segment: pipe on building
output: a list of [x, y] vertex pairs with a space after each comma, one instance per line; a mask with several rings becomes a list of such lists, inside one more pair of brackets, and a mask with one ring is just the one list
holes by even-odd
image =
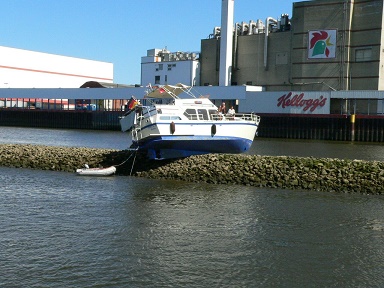
[[248, 35], [250, 35], [254, 34], [254, 31], [256, 27], [256, 23], [254, 21], [250, 20], [249, 25]]
[[220, 55], [219, 86], [227, 86], [231, 85], [231, 79], [233, 51], [233, 40], [234, 6], [234, 0], [222, 0], [222, 11], [221, 28], [220, 51]]
[[268, 43], [269, 29], [271, 24], [277, 24], [277, 20], [271, 17], [267, 17], [266, 20], [265, 38], [264, 45], [264, 67], [266, 71], [267, 69], [267, 65]]
[[240, 24], [236, 22], [235, 25], [234, 34], [235, 32], [234, 38], [233, 57], [233, 69], [237, 69], [238, 50], [238, 32], [240, 25]]

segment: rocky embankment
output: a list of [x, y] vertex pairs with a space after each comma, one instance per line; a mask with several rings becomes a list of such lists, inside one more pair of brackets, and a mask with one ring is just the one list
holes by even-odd
[[199, 155], [177, 160], [157, 161], [147, 160], [144, 155], [136, 154], [126, 150], [122, 151], [103, 149], [41, 146], [43, 145], [27, 145], [1, 144], [0, 149], [0, 166], [19, 167], [48, 170], [73, 172], [87, 163], [91, 167], [107, 167], [113, 165], [117, 166], [117, 174], [159, 179], [167, 179], [218, 184], [245, 185], [289, 189], [302, 189], [351, 193], [378, 194], [384, 193], [384, 162], [333, 159], [327, 158], [297, 157], [218, 154]]

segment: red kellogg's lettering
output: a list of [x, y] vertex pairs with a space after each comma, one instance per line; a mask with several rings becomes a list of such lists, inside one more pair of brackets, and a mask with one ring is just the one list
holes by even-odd
[[320, 96], [319, 99], [303, 99], [304, 97], [304, 93], [294, 95], [291, 99], [292, 93], [293, 92], [289, 92], [288, 94], [281, 96], [278, 100], [277, 106], [280, 107], [280, 106], [284, 109], [287, 107], [303, 107], [303, 111], [307, 111], [308, 109], [311, 113], [319, 107], [323, 107], [326, 104], [327, 98], [323, 97], [325, 96]]

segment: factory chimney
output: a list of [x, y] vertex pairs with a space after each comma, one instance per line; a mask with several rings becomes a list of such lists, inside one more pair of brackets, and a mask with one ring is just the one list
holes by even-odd
[[220, 51], [219, 82], [219, 86], [226, 86], [231, 85], [232, 59], [233, 35], [234, 11], [234, 0], [222, 0], [221, 28]]

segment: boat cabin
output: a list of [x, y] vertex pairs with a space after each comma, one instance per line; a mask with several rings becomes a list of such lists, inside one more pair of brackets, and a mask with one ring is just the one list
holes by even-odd
[[158, 112], [157, 113], [158, 120], [213, 120], [217, 119], [218, 110], [216, 106], [208, 99], [175, 99], [172, 105], [161, 105], [152, 106], [148, 111], [144, 111], [143, 116], [146, 117], [147, 115], [151, 116], [155, 114], [154, 111]]

